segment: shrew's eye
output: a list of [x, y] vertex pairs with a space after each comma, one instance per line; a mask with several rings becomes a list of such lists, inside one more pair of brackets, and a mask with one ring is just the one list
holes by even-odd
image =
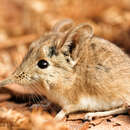
[[38, 65], [39, 68], [44, 69], [48, 67], [49, 63], [48, 62], [44, 60], [40, 60], [37, 65]]

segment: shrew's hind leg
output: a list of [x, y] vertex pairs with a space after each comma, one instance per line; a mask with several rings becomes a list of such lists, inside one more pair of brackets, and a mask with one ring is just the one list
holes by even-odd
[[120, 107], [112, 110], [101, 112], [90, 112], [85, 115], [85, 120], [89, 120], [89, 121], [93, 119], [95, 117], [101, 117], [113, 115], [125, 113], [129, 112], [128, 111], [128, 107], [124, 106], [122, 106]]

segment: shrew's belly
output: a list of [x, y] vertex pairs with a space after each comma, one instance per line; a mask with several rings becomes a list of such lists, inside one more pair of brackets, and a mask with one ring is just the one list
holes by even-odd
[[99, 111], [110, 110], [114, 108], [116, 108], [122, 105], [123, 103], [123, 101], [119, 100], [114, 100], [109, 102], [105, 102], [103, 98], [102, 100], [97, 98], [89, 97], [82, 96], [83, 97], [80, 97], [78, 105], [77, 103], [77, 108], [81, 110], [92, 111]]

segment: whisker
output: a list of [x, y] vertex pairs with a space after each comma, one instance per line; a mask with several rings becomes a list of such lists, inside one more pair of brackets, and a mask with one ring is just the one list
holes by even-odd
[[34, 103], [36, 103], [34, 98], [32, 94], [31, 97]]
[[36, 85], [36, 84], [33, 83], [32, 85], [33, 87], [36, 91], [38, 95], [41, 95], [41, 92]]
[[[32, 99], [35, 104], [37, 103], [37, 101], [36, 97], [33, 96], [35, 95], [31, 95]], [[30, 86], [33, 91], [37, 93], [32, 86]]]
[[[34, 97], [38, 100], [36, 101], [40, 103], [41, 99], [39, 98], [40, 97], [34, 94]], [[32, 84], [32, 86], [31, 86], [34, 91], [39, 95], [38, 91], [37, 91], [35, 86]]]
[[[43, 89], [39, 83], [38, 81], [33, 79], [33, 81], [36, 83], [33, 83], [33, 85], [35, 88], [41, 99], [44, 100], [44, 97], [42, 95], [41, 90], [42, 88]], [[37, 86], [36, 87], [36, 85], [37, 85]], [[40, 88], [41, 88], [41, 89], [40, 89]]]
[[[26, 99], [24, 95], [22, 97], [24, 101]], [[23, 86], [24, 92], [25, 94], [25, 89], [26, 89], [24, 85]]]
[[[41, 92], [39, 87], [41, 87], [41, 85], [38, 84], [38, 86], [35, 86], [35, 84], [37, 84], [37, 83], [33, 84], [34, 87], [35, 87], [36, 90], [40, 95], [39, 96], [40, 96], [40, 100], [45, 101], [45, 98], [41, 95]], [[42, 104], [42, 106], [44, 106], [44, 108], [48, 108], [50, 106], [51, 103], [50, 102], [46, 102]], [[41, 105], [41, 102], [40, 102], [40, 105]], [[40, 86], [38, 87], [38, 86]]]
[[[41, 91], [43, 89], [42, 85], [38, 82], [40, 81], [37, 81], [37, 80], [33, 78], [32, 81], [31, 87], [33, 87], [33, 88], [38, 95], [39, 95], [40, 99], [39, 98], [40, 102], [42, 101], [45, 101], [44, 95], [43, 97]], [[46, 108], [51, 105], [50, 104], [49, 102], [48, 102], [44, 104], [43, 104]], [[41, 106], [41, 103], [40, 104]]]

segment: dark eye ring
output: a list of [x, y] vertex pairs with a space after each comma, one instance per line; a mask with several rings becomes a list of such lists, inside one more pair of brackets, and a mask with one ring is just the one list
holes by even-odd
[[39, 60], [37, 64], [39, 68], [44, 69], [48, 67], [49, 65], [49, 63], [45, 60], [40, 60], [40, 62]]

